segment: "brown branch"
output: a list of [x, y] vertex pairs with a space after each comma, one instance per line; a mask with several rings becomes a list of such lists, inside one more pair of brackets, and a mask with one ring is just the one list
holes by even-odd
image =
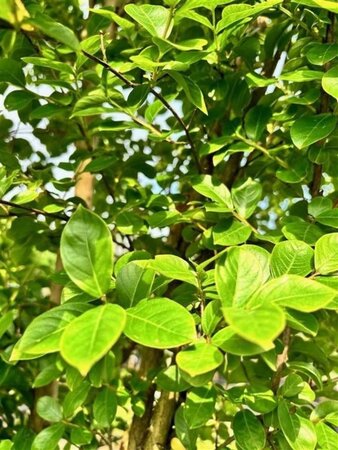
[[40, 209], [27, 207], [13, 202], [0, 199], [0, 204], [11, 207], [11, 208], [15, 208], [23, 210], [35, 215], [41, 215], [49, 217], [56, 219], [67, 221], [70, 219], [66, 216], [54, 213], [49, 213]]
[[282, 352], [282, 353], [277, 356], [277, 368], [276, 372], [272, 378], [271, 388], [275, 392], [278, 390], [282, 376], [283, 371], [286, 364], [288, 360], [288, 353], [290, 344], [291, 336], [291, 331], [289, 327], [287, 326], [284, 331], [282, 341], [283, 339], [284, 348]]

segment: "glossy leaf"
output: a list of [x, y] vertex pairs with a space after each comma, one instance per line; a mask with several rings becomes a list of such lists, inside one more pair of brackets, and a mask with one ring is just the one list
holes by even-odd
[[226, 219], [221, 221], [215, 226], [214, 226], [212, 231], [214, 244], [218, 245], [227, 246], [235, 245], [246, 242], [249, 238], [252, 232], [250, 226], [235, 219]]
[[81, 289], [95, 298], [103, 296], [109, 290], [113, 266], [112, 262], [113, 254], [113, 247], [111, 235], [109, 230], [105, 223], [98, 216], [81, 206], [80, 205], [65, 227], [61, 237], [61, 255], [64, 267], [68, 275], [75, 284]]
[[93, 365], [103, 357], [115, 343], [123, 331], [126, 321], [126, 316], [125, 312], [120, 306], [116, 305], [107, 304], [91, 309], [73, 321], [64, 331], [61, 340], [61, 355], [69, 364], [77, 368], [84, 377], [87, 374]]
[[322, 84], [323, 90], [333, 97], [337, 100], [338, 98], [338, 84], [337, 80], [338, 72], [338, 66], [334, 66], [325, 73], [322, 80]]
[[154, 279], [155, 274], [153, 270], [144, 268], [139, 266], [135, 262], [130, 262], [119, 270], [116, 278], [117, 302], [125, 308], [133, 307], [141, 300], [148, 297], [150, 293]]
[[336, 118], [329, 114], [320, 114], [322, 115], [310, 116], [306, 116], [296, 120], [291, 129], [291, 138], [296, 147], [300, 149], [304, 148], [325, 138], [332, 133], [335, 128], [336, 124]]
[[145, 346], [156, 348], [171, 348], [190, 343], [196, 339], [195, 324], [192, 316], [185, 308], [171, 300], [163, 298], [154, 299], [141, 301], [136, 307], [130, 308], [127, 312], [127, 321], [124, 333], [132, 340]]
[[223, 350], [224, 352], [236, 355], [247, 356], [256, 355], [266, 351], [267, 350], [254, 343], [247, 341], [241, 337], [235, 332], [231, 326], [228, 326], [218, 331], [212, 338], [211, 342], [216, 346]]
[[300, 311], [307, 312], [312, 312], [325, 307], [329, 303], [333, 300], [336, 295], [336, 291], [315, 281], [295, 275], [284, 275], [268, 282], [263, 286], [251, 300], [250, 305], [257, 304], [264, 304], [264, 302], [273, 302], [279, 305]]
[[178, 367], [192, 377], [204, 374], [209, 372], [215, 369], [222, 364], [223, 360], [223, 355], [214, 345], [203, 342], [200, 342], [188, 347], [177, 354], [176, 360]]
[[150, 260], [145, 263], [145, 267], [147, 267], [159, 273], [164, 276], [174, 280], [179, 280], [193, 285], [198, 286], [196, 275], [189, 264], [184, 260], [178, 256], [167, 254], [169, 255], [157, 255], [154, 260]]
[[223, 308], [225, 319], [237, 334], [250, 342], [258, 345], [267, 350], [271, 348], [273, 340], [276, 339], [283, 330], [285, 326], [285, 315], [281, 309], [273, 304], [268, 303], [254, 309], [248, 310], [240, 308]]
[[226, 186], [222, 184], [214, 178], [209, 175], [204, 175], [196, 177], [192, 180], [192, 185], [195, 191], [206, 197], [210, 199], [216, 203], [223, 206], [225, 211], [229, 211], [233, 208], [230, 192]]

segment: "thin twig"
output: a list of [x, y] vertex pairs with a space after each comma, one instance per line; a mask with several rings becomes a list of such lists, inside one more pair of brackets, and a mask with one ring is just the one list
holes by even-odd
[[275, 392], [278, 390], [282, 376], [283, 370], [288, 360], [288, 353], [290, 344], [291, 336], [291, 331], [289, 327], [287, 326], [284, 331], [283, 334], [283, 340], [284, 348], [281, 354], [278, 355], [277, 360], [277, 368], [276, 372], [273, 377], [272, 380], [271, 386], [273, 391]]
[[61, 215], [54, 213], [50, 213], [39, 209], [27, 207], [13, 202], [0, 199], [0, 204], [8, 206], [14, 208], [16, 208], [24, 210], [36, 215], [42, 215], [56, 219], [57, 219], [66, 221], [70, 219], [66, 216]]
[[[180, 124], [185, 134], [190, 147], [192, 151], [195, 162], [198, 168], [199, 172], [202, 172], [202, 168], [197, 153], [195, 146], [188, 128], [182, 119], [179, 115], [166, 99], [164, 98], [162, 94], [158, 92], [154, 87], [150, 87], [149, 91], [166, 107]], [[82, 49], [82, 53], [87, 57], [98, 64], [99, 64], [112, 73], [118, 78], [127, 86], [133, 88], [141, 84], [133, 82], [126, 77], [107, 63], [98, 57], [87, 52]]]

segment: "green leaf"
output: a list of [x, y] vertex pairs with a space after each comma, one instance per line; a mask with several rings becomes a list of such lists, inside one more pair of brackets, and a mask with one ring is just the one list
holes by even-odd
[[89, 8], [89, 11], [93, 13], [101, 16], [106, 18], [120, 26], [123, 30], [125, 30], [129, 32], [132, 32], [135, 27], [135, 25], [130, 21], [111, 10], [102, 8], [99, 9], [95, 8]]
[[197, 428], [204, 425], [212, 416], [215, 409], [216, 393], [214, 388], [211, 383], [210, 385], [191, 389], [187, 396], [187, 398], [184, 407], [184, 417], [188, 425], [191, 429]]
[[15, 110], [19, 111], [30, 105], [32, 101], [36, 98], [36, 95], [30, 92], [21, 90], [17, 90], [17, 91], [10, 92], [6, 97], [4, 103], [6, 108], [10, 111], [15, 111]]
[[156, 348], [173, 348], [190, 343], [196, 339], [195, 323], [192, 316], [184, 307], [173, 301], [165, 298], [158, 298], [154, 299], [141, 301], [136, 307], [127, 310], [127, 323], [124, 332], [128, 338], [145, 346]]
[[191, 181], [193, 189], [203, 196], [208, 198], [212, 200], [216, 203], [224, 206], [224, 212], [231, 211], [233, 208], [230, 191], [228, 189], [225, 185], [220, 183], [216, 178], [213, 178], [209, 175], [202, 175], [194, 177]]
[[279, 305], [304, 312], [312, 312], [325, 307], [329, 303], [335, 298], [336, 294], [335, 290], [313, 280], [296, 275], [289, 275], [287, 274], [274, 279], [266, 283], [254, 296], [250, 301], [250, 305], [261, 304], [265, 302], [273, 302]]
[[22, 64], [16, 60], [4, 58], [0, 58], [0, 82], [6, 82], [16, 86], [24, 87], [26, 82], [25, 81], [25, 77], [24, 73], [22, 69]]
[[102, 428], [106, 428], [110, 427], [113, 420], [116, 414], [117, 406], [117, 401], [115, 393], [108, 387], [104, 387], [99, 393], [96, 397], [93, 406], [93, 412], [94, 418], [98, 424]]
[[324, 44], [320, 43], [313, 43], [308, 49], [305, 54], [307, 58], [311, 64], [319, 65], [323, 65], [327, 63], [338, 56], [338, 44], [328, 43]]
[[172, 22], [170, 19], [170, 10], [162, 6], [156, 5], [147, 5], [149, 4], [141, 5], [130, 4], [125, 6], [125, 10], [129, 16], [130, 16], [138, 23], [149, 33], [153, 36], [156, 36], [165, 38], [169, 36], [172, 28]]
[[338, 12], [338, 6], [336, 2], [335, 1], [325, 0], [290, 0], [294, 3], [295, 3], [316, 8], [324, 9], [333, 12], [337, 14]]
[[285, 379], [284, 383], [279, 390], [280, 394], [284, 397], [293, 397], [299, 394], [302, 390], [304, 385], [304, 381], [300, 375], [295, 374], [291, 373]]
[[187, 390], [189, 387], [189, 383], [185, 381], [182, 377], [181, 373], [176, 365], [172, 365], [165, 369], [164, 369], [157, 375], [156, 382], [157, 387], [164, 390], [174, 392], [181, 392]]
[[326, 72], [325, 73], [322, 79], [322, 86], [323, 90], [333, 97], [337, 100], [338, 100], [338, 83], [337, 79], [338, 75], [338, 66], [334, 66]]
[[56, 61], [52, 59], [37, 57], [25, 57], [21, 59], [28, 64], [32, 64], [39, 67], [45, 67], [54, 70], [70, 74], [70, 75], [74, 75], [74, 73], [72, 67], [68, 64], [57, 61]]
[[237, 245], [246, 242], [249, 238], [252, 232], [251, 227], [240, 221], [235, 219], [223, 219], [216, 224], [212, 229], [213, 241], [215, 245], [229, 246], [233, 245]]
[[80, 46], [79, 42], [76, 36], [72, 30], [48, 16], [40, 13], [36, 13], [34, 18], [30, 18], [27, 22], [40, 30], [45, 34], [50, 37], [63, 44], [75, 51], [79, 50]]
[[261, 12], [281, 3], [281, 0], [268, 0], [261, 4], [252, 5], [240, 4], [236, 4], [224, 7], [222, 14], [222, 19], [218, 22], [216, 30], [218, 33], [227, 28], [235, 25], [244, 20], [247, 21], [252, 17]]
[[0, 443], [0, 450], [11, 450], [13, 446], [13, 443], [9, 440], [5, 439], [7, 440], [1, 440]]
[[281, 400], [278, 407], [278, 418], [280, 426], [286, 439], [293, 450], [314, 450], [316, 446], [317, 440], [315, 429], [313, 423], [301, 416], [289, 411], [288, 404], [285, 400]]
[[229, 249], [228, 253], [217, 260], [215, 272], [215, 279], [217, 290], [223, 306], [229, 306], [242, 307], [254, 293], [269, 277], [269, 253], [265, 250], [257, 246], [249, 245], [242, 245], [244, 246]]
[[188, 347], [177, 354], [176, 360], [178, 367], [192, 377], [204, 374], [216, 369], [216, 368], [222, 364], [223, 360], [223, 356], [221, 352], [213, 345], [208, 343], [200, 342]]
[[319, 323], [314, 315], [293, 310], [287, 310], [286, 313], [287, 322], [290, 327], [297, 330], [313, 336], [317, 335], [319, 327]]
[[338, 209], [330, 209], [332, 210], [327, 210], [317, 215], [316, 220], [318, 222], [321, 224], [329, 226], [334, 228], [338, 228]]
[[67, 224], [64, 229], [61, 238], [61, 257], [65, 270], [70, 278], [80, 289], [96, 298], [101, 297], [109, 290], [113, 267], [113, 247], [111, 234], [109, 229], [101, 218], [80, 205]]
[[117, 303], [126, 308], [133, 307], [141, 300], [147, 298], [150, 294], [155, 274], [153, 270], [144, 268], [133, 262], [128, 262], [118, 273], [116, 279]]
[[39, 357], [42, 355], [59, 351], [61, 335], [68, 324], [74, 320], [74, 318], [88, 310], [90, 306], [78, 303], [69, 303], [54, 308], [36, 317], [29, 325], [21, 338], [16, 344], [11, 355], [11, 361], [23, 360], [27, 360]]
[[240, 308], [223, 308], [224, 315], [226, 320], [235, 332], [246, 340], [256, 344], [267, 350], [271, 349], [273, 340], [278, 337], [280, 333], [284, 330], [285, 324], [285, 316], [282, 310], [277, 305], [266, 303], [254, 309], [248, 310]]
[[301, 69], [290, 72], [286, 73], [282, 73], [278, 78], [281, 80], [286, 81], [299, 83], [312, 81], [321, 80], [324, 72], [313, 70]]
[[323, 235], [323, 231], [315, 225], [301, 220], [295, 222], [288, 223], [281, 229], [285, 237], [290, 240], [294, 240], [295, 239], [303, 241], [310, 245], [314, 245], [319, 238]]
[[37, 407], [37, 412], [40, 417], [45, 420], [51, 422], [58, 422], [62, 420], [63, 416], [61, 408], [57, 399], [53, 398], [49, 396], [43, 396], [38, 399], [36, 409]]
[[124, 328], [126, 321], [126, 315], [124, 310], [118, 305], [106, 304], [94, 308], [88, 311], [76, 319], [65, 329], [61, 339], [61, 343], [60, 347], [62, 357], [71, 365], [77, 368], [84, 377], [94, 364], [98, 361], [106, 354], [119, 338]]
[[315, 267], [317, 272], [323, 275], [326, 275], [333, 272], [338, 271], [338, 233], [331, 233], [321, 237], [317, 242], [315, 248]]
[[57, 446], [65, 431], [65, 427], [62, 423], [58, 423], [46, 428], [41, 431], [35, 438], [32, 445], [31, 450], [54, 450]]
[[266, 350], [258, 345], [251, 342], [247, 341], [234, 332], [232, 327], [229, 326], [222, 329], [215, 334], [212, 338], [211, 343], [223, 350], [224, 352], [236, 355], [243, 356], [249, 356], [259, 354], [265, 352]]
[[337, 436], [338, 438], [337, 432], [327, 425], [322, 422], [316, 424], [315, 430], [320, 447], [326, 450], [336, 450], [337, 448]]
[[221, 306], [219, 300], [214, 300], [209, 302], [205, 308], [202, 314], [201, 321], [202, 328], [205, 334], [209, 336], [213, 333], [216, 327], [223, 317], [220, 306]]
[[292, 126], [290, 131], [292, 140], [296, 147], [300, 149], [307, 147], [312, 144], [321, 140], [322, 140], [332, 133], [336, 126], [337, 118], [330, 114], [318, 114], [320, 115], [307, 116], [297, 119]]
[[155, 271], [168, 278], [175, 280], [179, 280], [193, 285], [198, 287], [198, 283], [196, 274], [191, 267], [186, 261], [179, 257], [171, 254], [165, 255], [157, 255], [154, 260], [149, 260], [138, 264], [151, 269]]
[[245, 130], [248, 137], [253, 140], [259, 141], [263, 134], [270, 119], [272, 114], [272, 111], [270, 107], [263, 105], [256, 105], [248, 111], [245, 117]]
[[7, 311], [0, 319], [0, 339], [12, 324], [14, 319], [14, 316], [13, 311]]
[[134, 234], [144, 229], [144, 222], [141, 217], [131, 212], [128, 211], [124, 212], [120, 212], [116, 218], [116, 225], [118, 229], [121, 233], [129, 235]]
[[295, 274], [305, 276], [309, 274], [313, 269], [313, 261], [314, 253], [311, 247], [303, 241], [293, 240], [289, 241], [284, 241], [276, 244], [271, 255], [271, 272], [273, 277], [278, 277], [284, 274]]
[[208, 115], [208, 113], [204, 99], [203, 94], [201, 90], [197, 84], [189, 78], [184, 76], [178, 72], [168, 71], [169, 75], [175, 80], [185, 93], [190, 102], [203, 112], [204, 114]]
[[315, 218], [325, 212], [329, 211], [333, 208], [333, 204], [331, 199], [327, 197], [323, 197], [319, 196], [321, 197], [316, 197], [312, 199], [308, 206], [308, 213], [314, 217]]
[[[91, 387], [89, 382], [85, 381], [80, 376], [80, 384], [79, 384], [66, 394], [63, 403], [63, 410], [65, 418], [72, 418], [76, 414], [78, 409], [86, 400]], [[79, 377], [79, 373], [77, 370], [76, 373]]]
[[231, 193], [233, 201], [235, 208], [241, 217], [246, 218], [250, 217], [254, 212], [256, 208], [258, 203], [261, 199], [262, 193], [262, 185], [258, 182], [253, 180], [249, 177], [246, 181], [239, 186], [232, 188]]
[[262, 424], [254, 414], [251, 411], [245, 410], [243, 411], [239, 411], [235, 416], [233, 422], [233, 429], [236, 441], [239, 447], [244, 450], [262, 450], [265, 448], [266, 438], [264, 429]]

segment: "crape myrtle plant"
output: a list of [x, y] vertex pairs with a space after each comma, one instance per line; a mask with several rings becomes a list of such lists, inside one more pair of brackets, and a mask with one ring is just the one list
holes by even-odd
[[180, 450], [236, 449], [241, 450], [338, 450], [337, 334], [338, 282], [338, 139], [337, 116], [338, 83], [337, 2], [328, 0], [190, 0], [81, 2], [77, 0], [2, 0], [0, 10], [0, 88], [3, 104], [0, 126], [0, 228], [0, 311], [1, 358], [0, 363], [0, 449], [27, 450], [79, 449]]

